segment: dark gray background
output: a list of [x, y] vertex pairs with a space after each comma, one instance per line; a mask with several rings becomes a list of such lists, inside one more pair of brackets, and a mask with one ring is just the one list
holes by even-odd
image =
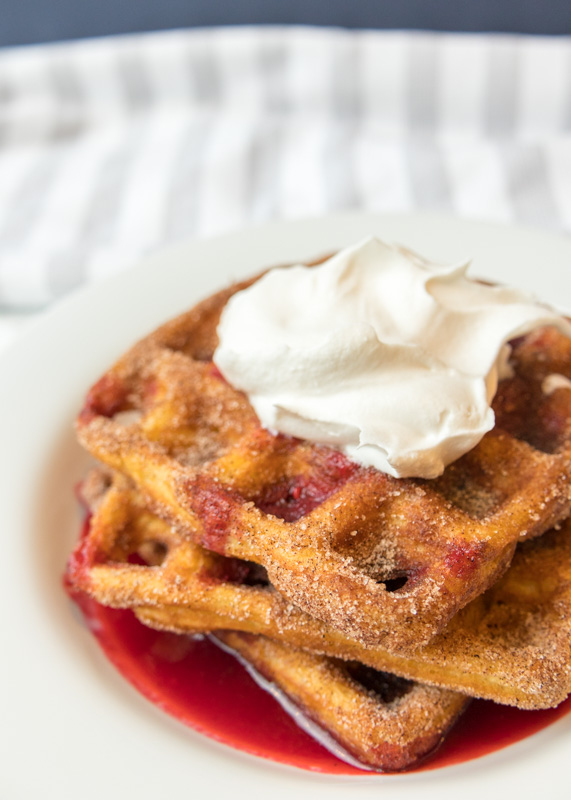
[[81, 37], [185, 27], [228, 24], [307, 24], [355, 27], [391, 28], [461, 31], [486, 31], [555, 34], [571, 34], [571, 0], [0, 0], [0, 46], [42, 42]]

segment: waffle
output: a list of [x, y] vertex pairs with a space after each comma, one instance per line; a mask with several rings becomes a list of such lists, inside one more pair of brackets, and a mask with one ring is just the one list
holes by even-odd
[[476, 448], [448, 468], [438, 481], [400, 480], [356, 465], [336, 451], [262, 430], [247, 399], [224, 381], [211, 361], [216, 344], [216, 325], [225, 302], [245, 282], [212, 297], [141, 341], [92, 387], [78, 421], [79, 439], [96, 458], [131, 477], [152, 504], [186, 538], [216, 553], [263, 565], [273, 586], [294, 605], [365, 645], [381, 645], [395, 654], [411, 653], [438, 635], [456, 612], [492, 585], [510, 564], [518, 539], [539, 535], [569, 514], [571, 503], [570, 393], [563, 389], [545, 395], [541, 381], [553, 371], [571, 377], [571, 342], [549, 328], [518, 341], [514, 354], [514, 377], [502, 382], [495, 403], [498, 423]]
[[500, 581], [458, 613], [438, 637], [413, 656], [394, 655], [381, 646], [366, 647], [323, 622], [313, 618], [289, 602], [268, 583], [267, 574], [258, 565], [206, 551], [148, 509], [145, 498], [124, 476], [105, 474], [96, 469], [82, 487], [85, 501], [94, 511], [89, 528], [69, 562], [68, 579], [75, 589], [83, 590], [105, 605], [133, 608], [140, 620], [149, 626], [181, 633], [230, 629], [266, 636], [283, 643], [335, 657], [360, 662], [374, 669], [390, 672], [423, 683], [432, 684], [523, 708], [545, 708], [559, 704], [571, 690], [571, 519], [560, 529], [519, 545], [511, 566]]
[[409, 769], [437, 748], [450, 728], [467, 706], [467, 698], [457, 693], [421, 685], [373, 670], [355, 662], [345, 662], [313, 654], [258, 636], [224, 630], [216, 635], [221, 641], [274, 687], [278, 687], [295, 705], [295, 717], [299, 720], [299, 708], [303, 714], [302, 727], [308, 717], [361, 763], [382, 771]]

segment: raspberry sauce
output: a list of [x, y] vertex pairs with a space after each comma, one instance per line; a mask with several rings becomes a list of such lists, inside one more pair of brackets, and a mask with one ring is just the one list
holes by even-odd
[[[207, 639], [197, 639], [153, 630], [139, 623], [131, 611], [104, 607], [82, 594], [72, 594], [105, 654], [126, 679], [144, 696], [164, 711], [195, 730], [236, 749], [281, 763], [326, 774], [359, 775], [365, 772], [338, 759], [301, 729], [271, 696], [257, 685], [237, 660]], [[508, 746], [548, 726], [571, 710], [571, 697], [554, 710], [524, 711], [479, 700], [473, 702], [434, 756], [415, 770], [431, 770], [471, 760]]]

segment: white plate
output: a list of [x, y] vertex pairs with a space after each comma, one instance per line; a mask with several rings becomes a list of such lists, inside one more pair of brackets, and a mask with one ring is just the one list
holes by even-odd
[[310, 796], [314, 800], [354, 796], [393, 798], [481, 798], [485, 791], [495, 798], [508, 791], [520, 800], [569, 797], [568, 756], [571, 739], [571, 715], [529, 739], [472, 763], [414, 775], [337, 778], [315, 775], [249, 757], [201, 737], [156, 710], [126, 684], [102, 656], [92, 637], [76, 623], [59, 581], [79, 521], [71, 487], [84, 471], [86, 460], [74, 442], [71, 424], [87, 387], [133, 341], [169, 317], [240, 276], [255, 273], [261, 266], [317, 255], [355, 241], [370, 233], [405, 244], [430, 258], [447, 262], [474, 256], [473, 274], [535, 290], [541, 297], [563, 308], [571, 303], [571, 241], [556, 235], [426, 215], [388, 216], [345, 215], [312, 221], [271, 225], [214, 240], [187, 242], [150, 257], [133, 269], [79, 293], [44, 317], [0, 359], [0, 479], [2, 656], [1, 661], [0, 797], [49, 800], [179, 797], [285, 798]]

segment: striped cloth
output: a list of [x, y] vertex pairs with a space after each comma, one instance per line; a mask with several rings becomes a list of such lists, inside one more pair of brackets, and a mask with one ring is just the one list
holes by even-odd
[[374, 211], [442, 210], [473, 218], [520, 222], [566, 230], [571, 229], [571, 39], [367, 31], [286, 27], [282, 28], [228, 28], [158, 33], [0, 51], [0, 310], [40, 309], [79, 285], [121, 269], [148, 250], [181, 237], [213, 234], [272, 219], [298, 218], [351, 209]]

